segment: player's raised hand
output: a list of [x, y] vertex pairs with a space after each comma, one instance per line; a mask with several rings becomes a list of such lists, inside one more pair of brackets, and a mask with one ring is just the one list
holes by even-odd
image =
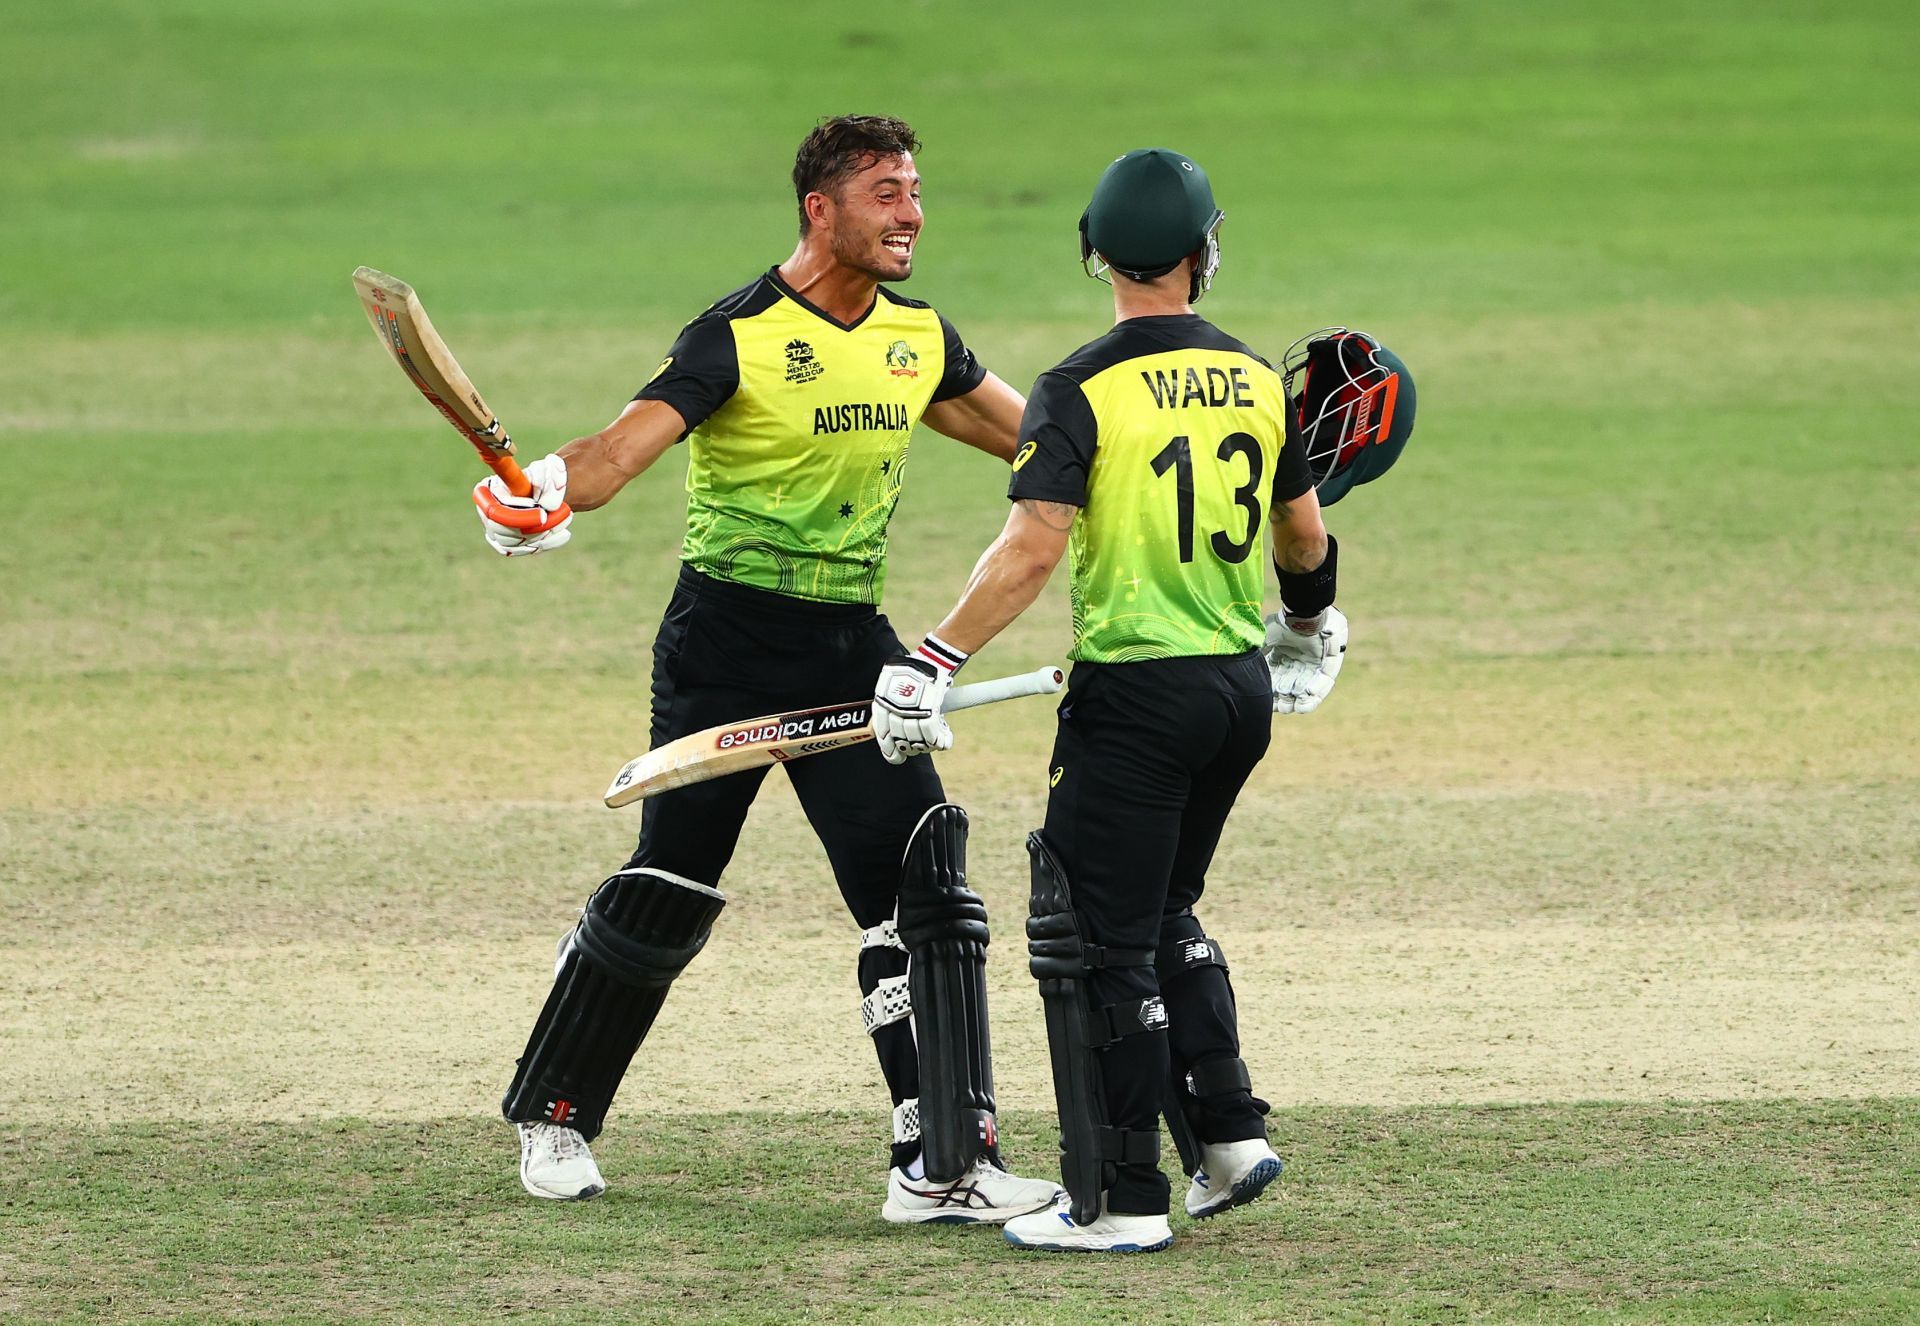
[[1273, 708], [1275, 713], [1307, 713], [1316, 708], [1332, 690], [1347, 650], [1349, 632], [1347, 620], [1338, 608], [1330, 606], [1316, 618], [1301, 619], [1269, 614], [1263, 653], [1269, 668], [1274, 693]]
[[486, 542], [504, 556], [525, 556], [562, 547], [570, 538], [571, 509], [566, 505], [567, 471], [564, 459], [552, 453], [524, 466], [524, 473], [534, 489], [525, 497], [514, 496], [500, 477], [491, 476], [476, 485], [471, 496], [479, 512]]
[[888, 661], [877, 680], [869, 719], [875, 740], [887, 763], [899, 765], [911, 756], [952, 748], [952, 733], [942, 710], [954, 675], [967, 656], [929, 635], [914, 656], [899, 656]]

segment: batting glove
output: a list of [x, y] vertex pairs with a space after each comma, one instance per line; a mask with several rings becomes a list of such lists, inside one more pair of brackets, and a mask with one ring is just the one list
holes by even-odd
[[1349, 633], [1347, 620], [1337, 607], [1329, 607], [1316, 617], [1303, 619], [1271, 615], [1266, 618], [1267, 631], [1262, 652], [1269, 669], [1274, 693], [1273, 706], [1274, 713], [1308, 713], [1317, 708], [1333, 688], [1347, 649]]
[[914, 655], [891, 658], [878, 677], [871, 709], [871, 726], [880, 752], [889, 764], [900, 765], [913, 755], [952, 748], [952, 732], [941, 711], [953, 677], [968, 656], [929, 635]]
[[571, 509], [566, 505], [567, 472], [564, 460], [558, 454], [550, 454], [528, 464], [523, 471], [534, 489], [528, 497], [513, 496], [499, 476], [491, 475], [473, 488], [472, 499], [478, 509], [487, 543], [504, 556], [526, 556], [557, 549], [570, 540]]

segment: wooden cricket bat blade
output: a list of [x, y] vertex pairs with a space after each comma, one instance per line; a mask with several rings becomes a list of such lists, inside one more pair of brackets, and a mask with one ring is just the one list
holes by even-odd
[[[671, 789], [871, 740], [870, 698], [838, 705], [767, 715], [709, 729], [674, 740], [624, 764], [603, 796], [606, 805], [616, 809]], [[1057, 692], [1064, 685], [1065, 673], [1058, 667], [1044, 667], [1033, 672], [952, 688], [943, 707], [944, 714], [1016, 697]]]
[[354, 271], [353, 280], [361, 305], [382, 344], [424, 397], [459, 431], [516, 496], [528, 496], [533, 490], [517, 464], [512, 439], [439, 336], [412, 286], [395, 277], [365, 265]]

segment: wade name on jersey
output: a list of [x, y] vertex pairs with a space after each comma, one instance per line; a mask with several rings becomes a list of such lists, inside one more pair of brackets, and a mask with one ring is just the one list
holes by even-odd
[[1184, 369], [1160, 369], [1142, 371], [1140, 375], [1151, 393], [1156, 406], [1163, 409], [1180, 409], [1198, 406], [1204, 407], [1252, 409], [1255, 404], [1247, 369], [1239, 366], [1224, 368], [1209, 366], [1198, 368], [1189, 366]]

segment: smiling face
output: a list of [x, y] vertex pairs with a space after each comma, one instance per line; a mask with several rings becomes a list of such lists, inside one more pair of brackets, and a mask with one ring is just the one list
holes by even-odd
[[925, 218], [920, 203], [920, 179], [910, 154], [879, 157], [846, 179], [834, 193], [816, 195], [823, 204], [816, 215], [823, 221], [835, 262], [878, 281], [895, 283], [911, 276], [913, 253]]

